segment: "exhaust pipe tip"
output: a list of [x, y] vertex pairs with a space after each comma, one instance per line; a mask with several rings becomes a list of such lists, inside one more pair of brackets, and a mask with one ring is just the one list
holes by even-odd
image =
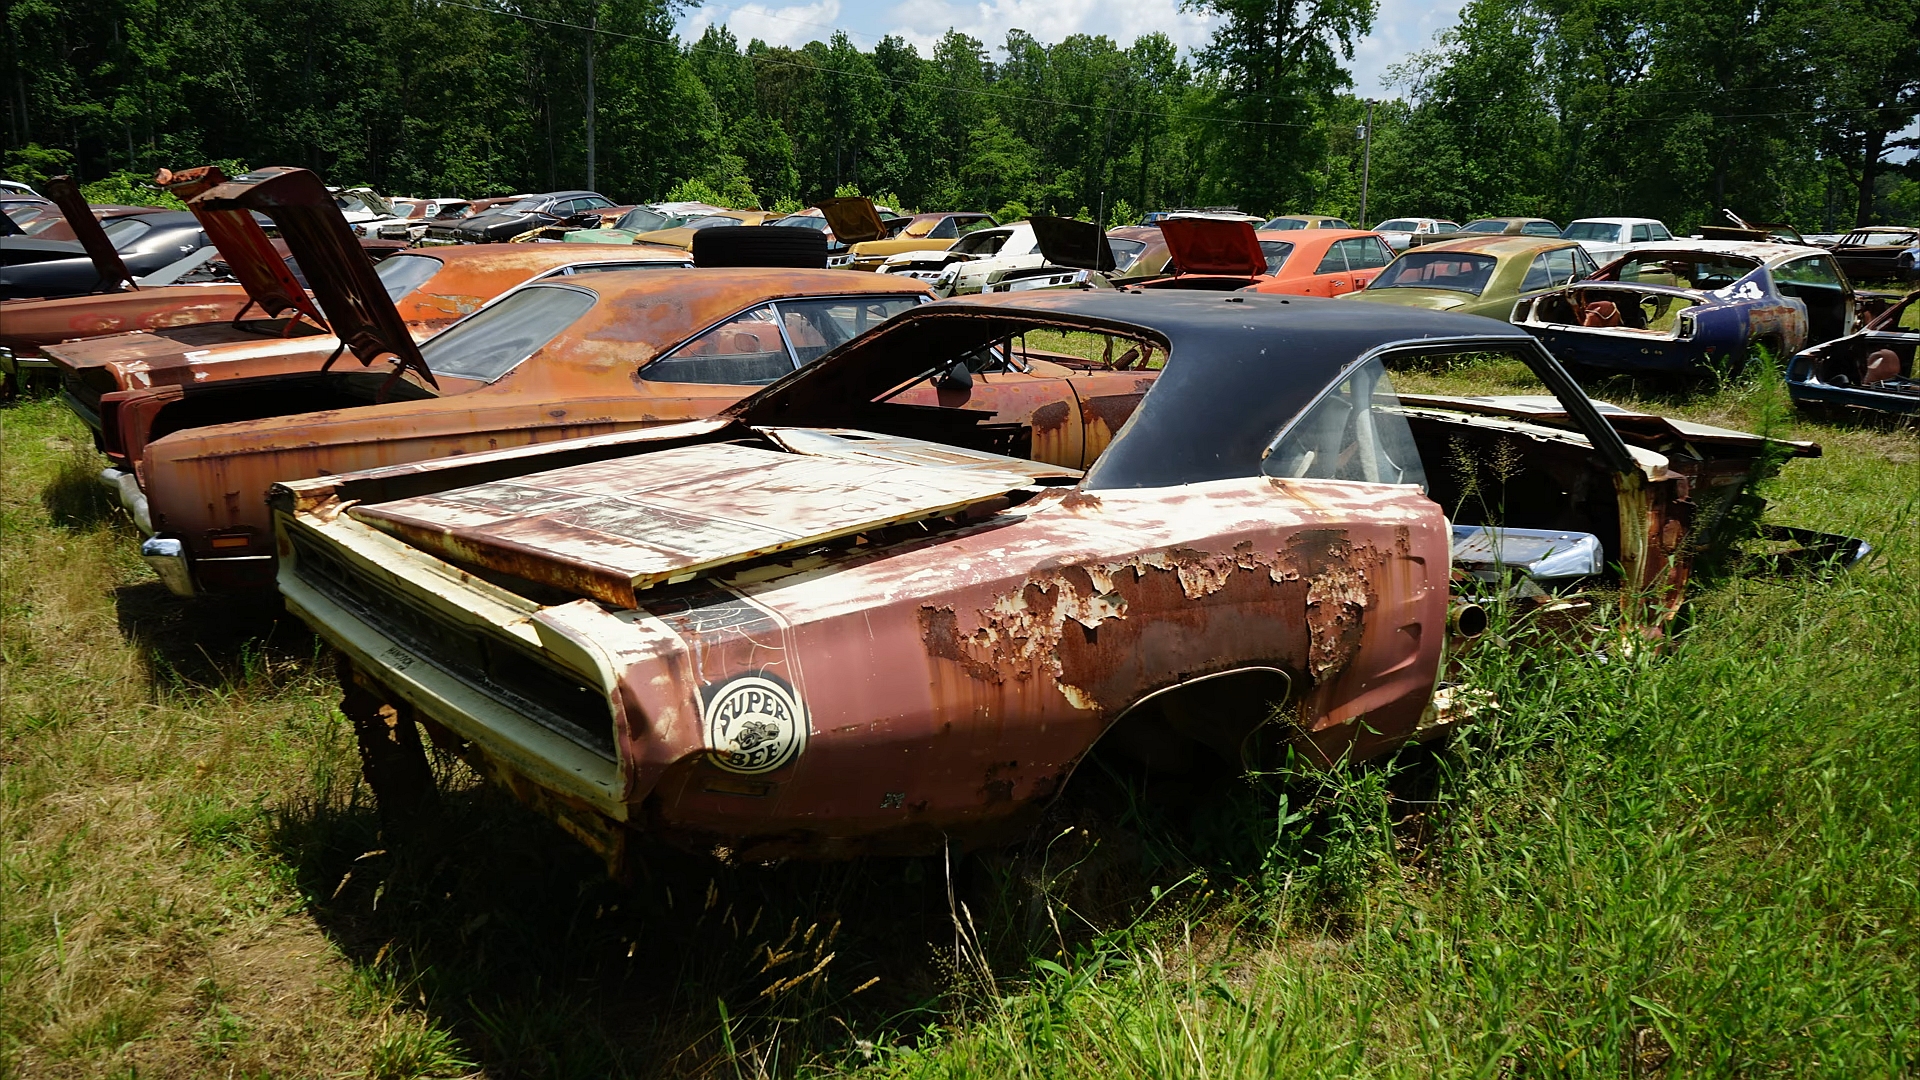
[[1450, 605], [1448, 615], [1448, 628], [1450, 636], [1469, 641], [1476, 639], [1484, 634], [1488, 630], [1490, 623], [1489, 617], [1485, 609], [1476, 603], [1468, 602], [1456, 602]]

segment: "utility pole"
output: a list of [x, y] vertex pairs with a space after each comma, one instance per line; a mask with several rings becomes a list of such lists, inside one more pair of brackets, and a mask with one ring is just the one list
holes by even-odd
[[1362, 131], [1363, 139], [1363, 175], [1358, 226], [1364, 230], [1367, 226], [1367, 210], [1370, 176], [1370, 157], [1373, 113], [1376, 101], [1368, 98], [1366, 121]]
[[590, 19], [586, 56], [586, 181], [588, 190], [596, 190], [595, 123], [596, 106], [595, 97], [594, 53], [597, 28], [598, 4], [595, 2]]

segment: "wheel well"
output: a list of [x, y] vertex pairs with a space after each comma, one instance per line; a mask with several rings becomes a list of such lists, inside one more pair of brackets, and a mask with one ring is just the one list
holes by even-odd
[[1296, 734], [1283, 709], [1291, 698], [1294, 680], [1285, 669], [1263, 666], [1237, 669], [1194, 678], [1147, 693], [1116, 716], [1082, 760], [1099, 753], [1124, 760], [1151, 773], [1236, 773], [1269, 765]]

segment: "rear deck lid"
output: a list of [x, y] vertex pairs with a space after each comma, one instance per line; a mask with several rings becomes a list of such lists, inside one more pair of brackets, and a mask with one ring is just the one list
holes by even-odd
[[887, 526], [946, 514], [1030, 484], [1034, 477], [1009, 458], [1003, 468], [942, 468], [839, 457], [785, 453], [721, 442], [595, 462], [391, 502], [354, 507], [352, 516], [436, 555], [626, 607], [635, 606], [637, 591], [722, 566]]
[[295, 278], [251, 212], [240, 208], [215, 209], [197, 197], [227, 183], [229, 178], [216, 166], [206, 166], [177, 173], [162, 169], [154, 181], [185, 201], [250, 299], [271, 317], [291, 308], [323, 327], [327, 325], [308, 293]]
[[274, 167], [245, 174], [202, 193], [194, 202], [210, 211], [258, 211], [271, 217], [301, 267], [332, 331], [369, 367], [383, 355], [393, 356], [402, 369], [411, 369], [432, 387], [438, 385], [373, 267], [320, 178], [306, 169]]
[[1178, 273], [1244, 277], [1250, 279], [1266, 272], [1267, 260], [1261, 249], [1253, 226], [1249, 222], [1204, 218], [1167, 218], [1159, 224]]
[[[1650, 441], [1677, 439], [1703, 449], [1710, 447], [1744, 455], [1757, 455], [1769, 444], [1781, 447], [1794, 457], [1819, 457], [1822, 452], [1818, 443], [1777, 439], [1626, 408], [1595, 399], [1592, 406], [1612, 426], [1624, 436], [1645, 446]], [[1433, 407], [1560, 426], [1569, 422], [1569, 414], [1559, 400], [1549, 395], [1444, 396], [1400, 393], [1399, 400], [1406, 405]]]

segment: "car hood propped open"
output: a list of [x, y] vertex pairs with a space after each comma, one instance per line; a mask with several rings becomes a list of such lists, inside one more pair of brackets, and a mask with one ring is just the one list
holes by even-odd
[[1046, 216], [1036, 216], [1030, 219], [1038, 245], [1046, 262], [1054, 265], [1101, 272], [1110, 272], [1116, 269], [1117, 264], [1106, 236], [1097, 224], [1076, 219]]
[[200, 194], [194, 202], [209, 211], [258, 211], [271, 217], [304, 273], [333, 333], [368, 367], [383, 355], [392, 355], [402, 370], [413, 370], [430, 386], [438, 385], [369, 261], [321, 180], [306, 169], [274, 167], [245, 174]]
[[81, 246], [96, 268], [100, 281], [95, 292], [116, 292], [137, 287], [130, 272], [72, 178], [64, 175], [51, 178], [44, 185], [49, 197], [58, 205]]
[[322, 326], [327, 325], [307, 291], [296, 280], [253, 215], [245, 209], [215, 209], [198, 197], [228, 182], [228, 178], [218, 166], [205, 166], [176, 173], [163, 169], [156, 174], [154, 182], [185, 200], [232, 273], [246, 290], [251, 301], [271, 317], [292, 308]]

